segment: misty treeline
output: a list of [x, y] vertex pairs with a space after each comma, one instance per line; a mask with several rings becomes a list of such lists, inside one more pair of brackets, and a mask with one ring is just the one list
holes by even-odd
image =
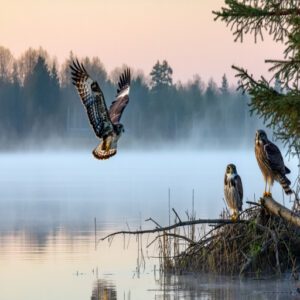
[[[173, 70], [166, 60], [155, 63], [150, 74], [146, 76], [141, 72], [132, 70], [132, 78], [129, 104], [124, 113], [121, 121], [125, 126], [126, 139], [122, 138], [122, 144], [151, 145], [154, 149], [160, 142], [174, 142], [189, 146], [213, 145], [220, 146], [234, 146], [238, 143], [246, 142], [261, 123], [257, 118], [249, 116], [248, 97], [230, 87], [225, 74], [219, 87], [212, 78], [206, 85], [198, 74], [186, 83], [177, 82], [175, 85], [172, 78]], [[60, 67], [56, 62], [44, 49], [29, 49], [16, 60], [8, 49], [0, 47], [0, 122], [1, 148], [24, 143], [29, 140], [38, 146], [53, 138], [61, 138], [65, 145], [76, 142], [79, 146], [85, 144], [94, 137], [85, 112], [75, 88], [71, 83], [69, 64], [75, 57], [71, 52], [69, 57]], [[116, 84], [124, 66], [114, 69], [109, 75], [99, 57], [87, 58], [79, 59], [93, 78], [97, 80], [104, 94], [109, 107], [116, 93]]]

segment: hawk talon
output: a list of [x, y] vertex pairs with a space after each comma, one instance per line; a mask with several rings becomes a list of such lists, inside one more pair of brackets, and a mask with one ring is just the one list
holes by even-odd
[[263, 197], [272, 197], [272, 196], [271, 192], [264, 192], [263, 195]]
[[231, 220], [232, 222], [236, 222], [238, 219], [238, 215], [236, 212], [231, 215]]

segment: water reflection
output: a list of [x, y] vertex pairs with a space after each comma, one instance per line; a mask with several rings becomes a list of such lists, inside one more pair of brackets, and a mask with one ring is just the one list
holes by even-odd
[[222, 299], [226, 300], [237, 299], [270, 299], [274, 300], [295, 299], [299, 299], [299, 295], [296, 290], [295, 283], [288, 278], [284, 279], [259, 279], [261, 280], [235, 278], [223, 276], [216, 276], [204, 274], [200, 275], [183, 275], [179, 276], [175, 275], [165, 274], [160, 278], [160, 289], [155, 290], [155, 299], [167, 300], [184, 299], [191, 300], [202, 299], [213, 300]]
[[117, 300], [117, 295], [116, 288], [114, 284], [111, 280], [101, 279], [99, 279], [95, 282], [92, 293], [91, 300]]

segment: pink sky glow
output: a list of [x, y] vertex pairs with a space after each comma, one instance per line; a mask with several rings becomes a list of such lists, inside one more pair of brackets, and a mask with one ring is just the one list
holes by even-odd
[[212, 77], [219, 83], [224, 72], [228, 75], [230, 83], [235, 83], [234, 72], [231, 68], [232, 64], [245, 67], [255, 75], [263, 74], [268, 77], [267, 72], [268, 66], [263, 62], [267, 58], [282, 58], [283, 46], [266, 37], [265, 41], [255, 44], [253, 37], [248, 36], [243, 43], [235, 42], [229, 28], [220, 21], [214, 22], [213, 10], [218, 10], [225, 4], [223, 0], [87, 0], [12, 0], [8, 1], [0, 0], [1, 7], [0, 14], [0, 45], [10, 49], [15, 57], [19, 56], [30, 47], [37, 48], [41, 46], [45, 49], [61, 63], [68, 57], [71, 50], [79, 57], [88, 56], [99, 56], [108, 71], [126, 64], [138, 70], [143, 70], [147, 76], [156, 61], [166, 59], [174, 70], [174, 81], [180, 80], [184, 82], [192, 78], [194, 74], [199, 74], [205, 82]]

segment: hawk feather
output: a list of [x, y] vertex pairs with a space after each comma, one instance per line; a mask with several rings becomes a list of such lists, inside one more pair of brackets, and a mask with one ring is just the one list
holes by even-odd
[[97, 82], [92, 79], [88, 74], [83, 65], [76, 60], [70, 65], [73, 83], [76, 87], [83, 104], [85, 107], [91, 125], [97, 137], [102, 138], [109, 135], [113, 132], [113, 125], [110, 119], [108, 111], [106, 105], [103, 93], [99, 86]]
[[112, 103], [109, 109], [109, 112], [110, 118], [113, 124], [118, 124], [122, 115], [123, 111], [127, 105], [129, 101], [129, 93], [131, 77], [130, 70], [126, 69], [122, 75], [120, 77], [118, 84], [117, 94], [115, 99]]

